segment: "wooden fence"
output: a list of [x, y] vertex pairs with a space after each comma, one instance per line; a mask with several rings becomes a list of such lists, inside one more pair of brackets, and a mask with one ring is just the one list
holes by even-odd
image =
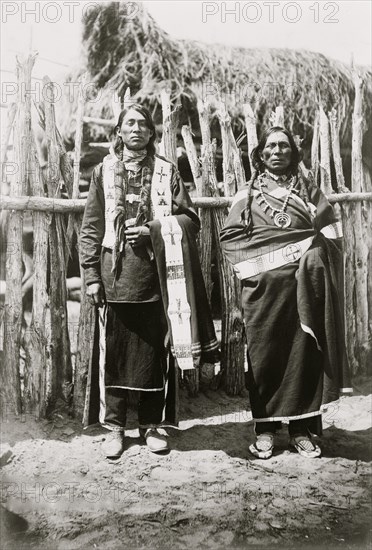
[[[46, 417], [60, 398], [69, 404], [77, 417], [82, 418], [85, 405], [85, 390], [92, 350], [94, 310], [86, 298], [84, 276], [81, 272], [81, 295], [76, 362], [72, 368], [67, 308], [66, 267], [74, 238], [79, 232], [85, 200], [79, 198], [79, 163], [85, 99], [81, 93], [78, 103], [74, 162], [72, 167], [56, 125], [53, 98], [48, 92], [48, 99], [38, 105], [40, 122], [45, 132], [49, 164], [41, 169], [31, 121], [31, 100], [27, 90], [31, 89], [31, 73], [35, 58], [31, 56], [18, 65], [18, 101], [8, 109], [8, 119], [3, 136], [1, 156], [3, 176], [9, 138], [13, 129], [13, 160], [18, 169], [11, 178], [9, 195], [0, 197], [2, 209], [7, 211], [6, 293], [2, 319], [3, 341], [1, 376], [3, 401], [13, 412], [31, 411], [38, 417]], [[371, 304], [367, 300], [371, 293], [371, 278], [368, 272], [370, 233], [372, 218], [372, 184], [363, 168], [362, 149], [364, 122], [362, 117], [363, 83], [357, 76], [354, 83], [356, 92], [353, 121], [352, 170], [351, 192], [346, 188], [341, 163], [337, 110], [327, 114], [320, 108], [315, 121], [312, 148], [312, 168], [319, 184], [332, 203], [337, 203], [342, 218], [345, 240], [345, 311], [347, 350], [353, 372], [367, 372], [368, 359], [371, 355]], [[210, 106], [200, 101], [198, 108], [202, 140], [201, 153], [199, 158], [190, 127], [182, 127], [182, 134], [197, 192], [194, 202], [199, 209], [201, 221], [200, 256], [209, 300], [212, 292], [211, 267], [212, 242], [218, 243], [219, 233], [236, 190], [244, 184], [246, 179], [240, 153], [233, 135], [230, 118], [222, 102], [216, 107], [221, 130], [223, 158], [223, 184], [224, 198], [220, 196], [216, 174], [216, 142], [210, 138]], [[239, 394], [244, 386], [244, 334], [239, 302], [240, 289], [231, 267], [217, 248], [217, 263], [221, 293], [222, 315], [221, 363], [224, 389], [231, 395]], [[33, 212], [33, 293], [31, 323], [26, 332], [21, 330], [24, 320], [22, 288], [23, 216], [25, 212]], [[163, 118], [163, 134], [161, 146], [165, 155], [176, 163], [176, 143], [179, 107], [172, 109], [169, 95], [162, 94]], [[257, 143], [256, 123], [253, 111], [248, 104], [244, 108], [249, 153]], [[191, 392], [198, 392], [198, 375], [196, 371], [188, 375], [187, 380]], [[283, 124], [283, 109], [279, 105], [272, 117], [273, 124]], [[337, 178], [337, 194], [333, 189], [331, 183], [331, 162]], [[25, 359], [24, 373], [20, 373], [20, 356], [23, 348]], [[69, 198], [61, 198], [61, 180], [65, 185]], [[43, 84], [54, 90], [46, 76]]]

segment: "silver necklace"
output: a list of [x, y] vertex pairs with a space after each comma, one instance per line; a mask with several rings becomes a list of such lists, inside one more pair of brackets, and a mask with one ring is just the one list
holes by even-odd
[[276, 226], [284, 229], [290, 226], [292, 221], [290, 215], [285, 212], [286, 209], [295, 184], [295, 178], [291, 177], [290, 183], [287, 194], [281, 209], [276, 208], [269, 203], [264, 195], [262, 187], [267, 184], [262, 182], [263, 174], [261, 174], [258, 179], [258, 183], [259, 191], [257, 201], [265, 214], [270, 209], [269, 215], [273, 219]]

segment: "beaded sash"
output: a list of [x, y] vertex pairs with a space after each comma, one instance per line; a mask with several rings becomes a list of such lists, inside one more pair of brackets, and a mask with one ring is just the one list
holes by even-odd
[[171, 216], [172, 206], [172, 193], [171, 189], [172, 177], [172, 164], [156, 157], [151, 193], [152, 205], [154, 219], [159, 219], [161, 226], [161, 234], [164, 242], [166, 266], [166, 274], [168, 297], [168, 306], [167, 315], [170, 321], [172, 337], [172, 352], [176, 359], [179, 367], [182, 371], [195, 368], [193, 363], [192, 350], [191, 323], [191, 309], [187, 297], [183, 255], [181, 242], [182, 238], [182, 230], [175, 216]]

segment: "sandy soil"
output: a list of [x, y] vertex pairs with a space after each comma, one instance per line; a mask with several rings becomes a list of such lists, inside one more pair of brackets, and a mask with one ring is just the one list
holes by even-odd
[[132, 413], [127, 433], [127, 449], [119, 461], [107, 462], [100, 449], [107, 432], [96, 426], [83, 431], [77, 422], [57, 411], [51, 420], [37, 422], [31, 417], [16, 419], [2, 418], [2, 442], [11, 446], [3, 457], [2, 478], [2, 548], [104, 549], [173, 548], [177, 549], [240, 548], [370, 548], [371, 540], [369, 525], [371, 509], [371, 395], [358, 395], [344, 398], [325, 414], [325, 431], [322, 439], [323, 457], [315, 460], [305, 459], [287, 449], [287, 434], [284, 428], [278, 436], [275, 456], [265, 461], [250, 457], [248, 447], [253, 438], [253, 428], [246, 397], [232, 398], [219, 391], [207, 391], [192, 399], [182, 390], [180, 430], [169, 430], [171, 452], [164, 456], [152, 454], [139, 440], [135, 417]]
[[[285, 427], [278, 435], [275, 454], [270, 460], [258, 460], [250, 455], [248, 448], [254, 437], [247, 396], [232, 398], [220, 390], [212, 391], [206, 376], [203, 390], [197, 398], [188, 397], [186, 389], [181, 390], [180, 430], [168, 430], [171, 452], [163, 456], [152, 454], [139, 439], [135, 412], [131, 412], [127, 432], [127, 448], [120, 460], [109, 463], [102, 454], [101, 445], [107, 432], [97, 425], [85, 430], [61, 408], [49, 420], [37, 421], [29, 415], [16, 419], [4, 414], [1, 424], [2, 507], [0, 536], [3, 548], [10, 549], [149, 549], [312, 548], [323, 549], [339, 548], [350, 549], [371, 548], [370, 516], [372, 507], [371, 484], [372, 380], [355, 380], [356, 391], [354, 397], [346, 397], [330, 407], [324, 417], [325, 430], [321, 443], [324, 457], [313, 460], [305, 459], [288, 450], [288, 436]], [[79, 302], [69, 301], [70, 335], [73, 355], [76, 350], [76, 339]]]

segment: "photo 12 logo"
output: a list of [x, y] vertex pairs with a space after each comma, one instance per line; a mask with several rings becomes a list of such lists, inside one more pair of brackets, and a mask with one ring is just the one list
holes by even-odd
[[251, 2], [215, 2], [202, 2], [202, 22], [204, 23], [220, 21], [221, 23], [232, 22], [239, 23], [243, 22], [250, 23], [255, 23], [262, 22], [273, 23], [281, 21], [288, 23], [298, 23], [303, 19], [310, 20], [314, 23], [338, 23], [339, 4], [336, 2], [281, 2], [277, 1]]
[[[5, 24], [12, 20], [16, 20], [22, 23], [39, 23], [43, 21], [49, 23], [56, 23], [62, 20], [68, 21], [70, 23], [81, 21], [81, 19], [87, 17], [92, 10], [96, 11], [102, 8], [102, 3], [98, 2], [84, 1], [43, 2], [35, 2], [25, 1], [21, 2], [13, 1], [5, 1], [1, 3], [1, 22]], [[124, 16], [131, 20], [141, 11], [141, 5], [136, 2], [112, 2], [109, 7], [110, 10], [116, 11], [118, 16], [120, 11], [120, 18]]]

